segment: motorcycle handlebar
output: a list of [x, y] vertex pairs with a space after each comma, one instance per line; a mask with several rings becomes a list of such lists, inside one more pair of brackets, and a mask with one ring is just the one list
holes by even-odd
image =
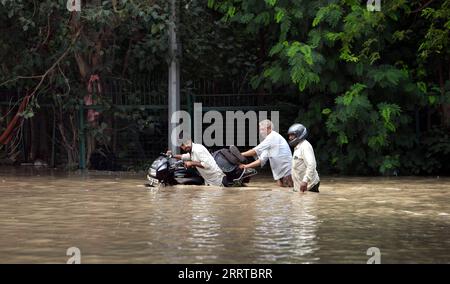
[[168, 158], [172, 158], [173, 156], [170, 154], [166, 154], [168, 153], [161, 152], [160, 155]]

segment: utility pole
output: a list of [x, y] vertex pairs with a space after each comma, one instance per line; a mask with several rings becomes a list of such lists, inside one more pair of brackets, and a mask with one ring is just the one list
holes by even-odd
[[[177, 124], [171, 122], [172, 115], [180, 110], [180, 67], [179, 60], [181, 52], [180, 48], [180, 44], [178, 40], [177, 33], [178, 16], [177, 3], [176, 5], [177, 0], [170, 0], [170, 13], [169, 36], [169, 58], [168, 91], [168, 147], [174, 154], [178, 152], [178, 148], [176, 144], [176, 140], [172, 141], [172, 134]], [[178, 119], [175, 120], [178, 122]]]

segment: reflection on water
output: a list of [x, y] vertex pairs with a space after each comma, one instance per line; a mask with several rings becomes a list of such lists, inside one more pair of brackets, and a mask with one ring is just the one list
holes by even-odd
[[143, 186], [143, 175], [69, 174], [29, 170], [0, 169], [0, 263], [63, 263], [67, 262], [66, 249], [77, 246], [81, 251], [81, 263], [317, 263], [364, 263], [370, 258], [366, 254], [368, 247], [378, 247], [381, 251], [381, 263], [450, 263], [450, 178], [322, 178], [320, 194], [310, 193], [303, 194], [286, 189], [277, 188], [269, 178], [256, 178], [249, 187], [223, 189], [212, 187], [181, 186], [150, 190]]

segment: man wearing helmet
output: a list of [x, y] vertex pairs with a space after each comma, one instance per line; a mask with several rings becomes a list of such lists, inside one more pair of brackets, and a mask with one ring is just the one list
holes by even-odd
[[288, 144], [285, 139], [280, 134], [273, 130], [273, 123], [269, 120], [264, 120], [259, 123], [259, 130], [260, 134], [264, 139], [261, 143], [251, 150], [241, 153], [242, 156], [249, 157], [258, 156], [257, 160], [249, 164], [241, 164], [239, 167], [243, 169], [248, 168], [254, 168], [258, 166], [264, 166], [267, 161], [270, 161], [270, 164], [274, 180], [276, 180], [278, 185], [282, 187], [292, 187], [293, 185], [291, 174], [291, 152]]
[[314, 192], [319, 192], [320, 179], [316, 167], [316, 161], [313, 148], [311, 144], [306, 139], [308, 132], [306, 128], [301, 124], [294, 124], [288, 129], [289, 146], [294, 147], [294, 151], [292, 159], [292, 177], [294, 184], [294, 191], [298, 191], [305, 192], [306, 190]]

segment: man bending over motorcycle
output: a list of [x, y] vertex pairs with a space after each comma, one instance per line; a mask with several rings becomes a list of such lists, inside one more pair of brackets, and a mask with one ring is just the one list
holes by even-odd
[[[183, 160], [186, 168], [196, 167], [196, 168], [205, 181], [205, 185], [222, 186], [227, 186], [228, 182], [226, 176], [223, 172], [219, 167], [211, 154], [203, 145], [194, 143], [189, 139], [184, 141], [180, 147], [186, 154], [174, 155], [172, 156], [179, 160]], [[170, 155], [172, 151], [168, 151], [167, 154]]]

